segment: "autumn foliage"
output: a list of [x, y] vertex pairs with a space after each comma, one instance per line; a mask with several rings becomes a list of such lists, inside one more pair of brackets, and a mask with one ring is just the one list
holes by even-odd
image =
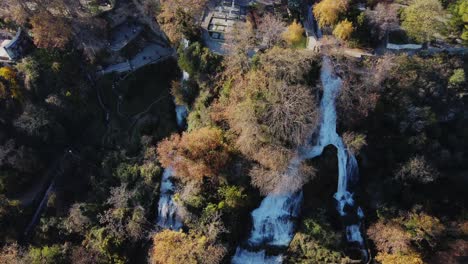
[[220, 263], [226, 253], [226, 249], [220, 245], [214, 244], [205, 236], [191, 233], [192, 234], [187, 234], [180, 231], [165, 230], [156, 234], [153, 238], [154, 245], [151, 252], [151, 264], [177, 264], [182, 263], [193, 264], [197, 263], [212, 264]]
[[17, 99], [21, 96], [17, 79], [17, 74], [13, 68], [6, 66], [8, 67], [1, 67], [0, 70], [0, 98], [5, 99], [9, 97]]
[[157, 16], [158, 21], [171, 42], [176, 43], [180, 42], [184, 38], [189, 38], [198, 33], [198, 27], [197, 22], [202, 13], [207, 1], [205, 0], [162, 0], [160, 5], [161, 11]]
[[71, 26], [68, 23], [65, 18], [57, 17], [52, 16], [49, 12], [45, 11], [41, 11], [40, 13], [36, 14], [31, 18], [32, 32], [34, 35], [34, 42], [38, 47], [45, 48], [64, 48], [71, 38], [72, 34]]
[[204, 176], [209, 177], [216, 176], [229, 161], [230, 155], [221, 130], [216, 128], [205, 127], [200, 129], [183, 133], [182, 136], [175, 134], [169, 138], [162, 141], [158, 146], [157, 150], [161, 164], [165, 167], [172, 167], [177, 177], [186, 180], [201, 180]]
[[287, 31], [283, 33], [283, 37], [288, 44], [293, 45], [297, 44], [302, 41], [303, 35], [305, 30], [304, 29], [299, 22], [295, 21], [292, 24], [287, 27]]
[[313, 13], [318, 22], [319, 26], [322, 27], [329, 26], [333, 26], [337, 23], [339, 19], [339, 15], [345, 12], [348, 8], [348, 0], [323, 0], [317, 4], [313, 8]]
[[353, 26], [352, 22], [351, 22], [346, 19], [338, 23], [333, 31], [333, 35], [339, 39], [342, 40], [348, 40], [353, 32]]

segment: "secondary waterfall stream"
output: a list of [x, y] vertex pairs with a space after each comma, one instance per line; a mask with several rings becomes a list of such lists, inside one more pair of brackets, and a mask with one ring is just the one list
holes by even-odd
[[[299, 152], [298, 157], [292, 160], [288, 170], [295, 170], [302, 161], [320, 156], [326, 146], [331, 145], [336, 146], [338, 159], [338, 184], [337, 191], [334, 197], [337, 201], [337, 210], [342, 217], [346, 230], [346, 238], [348, 242], [358, 245], [364, 259], [368, 259], [360, 229], [360, 220], [364, 215], [360, 207], [355, 206], [352, 193], [349, 188], [349, 183], [357, 180], [358, 174], [357, 162], [354, 156], [348, 152], [341, 138], [336, 131], [336, 115], [335, 100], [342, 84], [341, 79], [333, 74], [333, 69], [329, 58], [324, 57], [320, 77], [323, 87], [323, 94], [320, 107], [321, 111], [321, 119], [318, 137], [311, 146], [306, 146]], [[281, 255], [269, 257], [264, 249], [268, 247], [287, 247], [294, 236], [294, 221], [300, 210], [303, 196], [301, 191], [294, 193], [273, 193], [264, 198], [259, 208], [252, 212], [253, 226], [247, 244], [249, 249], [238, 247], [231, 263], [237, 264], [281, 263], [283, 258]], [[288, 177], [286, 172], [284, 177]]]
[[[178, 209], [173, 197], [174, 189], [174, 185], [171, 179], [173, 175], [173, 169], [170, 167], [164, 170], [162, 177], [160, 189], [160, 198], [158, 204], [158, 208], [157, 225], [161, 227], [161, 228], [177, 230], [181, 228], [183, 224], [180, 217], [178, 213]], [[176, 104], [175, 108], [176, 114], [176, 120], [179, 128], [183, 129], [185, 127], [185, 123], [188, 112], [186, 106]], [[181, 85], [185, 85], [189, 78], [189, 74], [183, 70]], [[189, 43], [187, 40], [183, 40], [184, 50], [188, 47]]]

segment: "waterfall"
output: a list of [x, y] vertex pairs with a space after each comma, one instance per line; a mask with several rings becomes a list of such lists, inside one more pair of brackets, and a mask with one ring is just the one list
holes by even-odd
[[[176, 104], [175, 108], [176, 114], [176, 118], [179, 128], [184, 128], [185, 126], [186, 119], [188, 115], [188, 110], [186, 106], [184, 105], [178, 105]], [[185, 71], [183, 71], [182, 79], [181, 81], [181, 85], [185, 85], [185, 84], [189, 79], [189, 74]]]
[[[174, 199], [173, 195], [175, 187], [171, 179], [173, 175], [173, 170], [170, 166], [164, 170], [162, 177], [160, 189], [160, 198], [158, 204], [158, 208], [157, 225], [163, 228], [168, 229], [176, 230], [180, 229], [183, 225], [178, 210], [177, 205]], [[188, 110], [186, 106], [175, 104], [176, 119], [177, 123], [180, 129], [183, 129], [185, 126], [186, 118], [188, 114]], [[185, 71], [183, 71], [181, 82], [181, 85], [185, 85], [189, 78], [189, 74]], [[189, 45], [189, 41], [184, 39], [182, 43], [185, 50]]]
[[172, 183], [171, 178], [173, 175], [173, 171], [171, 167], [165, 169], [163, 173], [160, 190], [160, 197], [158, 205], [158, 218], [157, 223], [159, 227], [177, 230], [182, 227], [182, 222], [178, 214], [177, 207], [173, 199], [174, 188], [174, 184]]
[[[297, 168], [302, 161], [320, 156], [327, 145], [333, 145], [337, 148], [338, 164], [338, 184], [337, 191], [334, 197], [337, 201], [337, 209], [341, 216], [350, 215], [355, 215], [357, 219], [349, 220], [345, 223], [347, 240], [351, 243], [357, 243], [362, 251], [363, 258], [367, 258], [367, 253], [360, 230], [360, 221], [364, 216], [362, 209], [354, 206], [354, 200], [348, 188], [349, 181], [357, 177], [357, 162], [354, 156], [347, 151], [341, 138], [336, 131], [336, 115], [335, 100], [342, 84], [341, 79], [334, 75], [330, 59], [324, 56], [320, 77], [323, 87], [323, 94], [320, 107], [321, 111], [321, 119], [318, 137], [313, 147], [306, 146], [299, 151], [299, 157], [293, 160], [287, 172]], [[252, 212], [253, 226], [247, 243], [250, 248], [261, 248], [267, 246], [274, 246], [287, 247], [294, 236], [294, 220], [298, 215], [302, 201], [302, 191], [294, 193], [271, 194], [264, 198], [259, 208]], [[265, 250], [255, 251], [238, 247], [232, 260], [233, 264], [256, 263], [282, 263], [282, 256], [267, 256]], [[288, 173], [284, 177], [286, 184]]]

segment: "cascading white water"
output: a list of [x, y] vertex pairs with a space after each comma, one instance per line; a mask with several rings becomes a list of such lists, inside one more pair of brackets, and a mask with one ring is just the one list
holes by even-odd
[[[291, 163], [288, 171], [297, 169], [300, 163], [306, 159], [310, 159], [321, 155], [325, 147], [333, 144], [337, 149], [339, 178], [337, 191], [334, 196], [338, 203], [337, 208], [341, 216], [346, 215], [345, 209], [354, 206], [352, 195], [348, 190], [348, 181], [357, 175], [357, 162], [354, 156], [347, 151], [341, 138], [336, 131], [336, 118], [335, 99], [341, 87], [341, 79], [334, 75], [330, 60], [324, 56], [320, 77], [323, 87], [323, 95], [321, 101], [321, 120], [318, 138], [313, 147], [305, 147]], [[293, 221], [298, 215], [302, 200], [302, 192], [281, 194], [269, 194], [262, 202], [259, 208], [252, 212], [253, 226], [248, 242], [249, 246], [256, 248], [263, 246], [288, 246], [294, 234], [294, 225]], [[256, 263], [282, 263], [282, 256], [267, 256], [263, 250], [257, 252], [238, 247], [232, 260], [233, 264]], [[358, 223], [346, 226], [346, 237], [348, 241], [358, 243], [365, 257], [367, 257], [360, 229], [360, 225]], [[360, 220], [364, 215], [359, 206], [355, 211]], [[286, 172], [285, 177], [290, 174]]]
[[[178, 105], [176, 104], [175, 108], [176, 114], [176, 118], [179, 128], [183, 128], [185, 126], [185, 122], [188, 115], [188, 110], [186, 106], [184, 105]], [[185, 71], [183, 71], [183, 77], [182, 75], [181, 85], [185, 85], [185, 84], [189, 79], [189, 74]]]
[[[160, 193], [160, 198], [158, 204], [158, 214], [157, 223], [159, 227], [176, 230], [179, 229], [183, 226], [178, 210], [178, 209], [173, 197], [174, 189], [174, 185], [171, 180], [171, 177], [175, 175], [173, 175], [173, 169], [170, 167], [164, 170], [161, 182]], [[178, 125], [182, 130], [185, 126], [185, 123], [188, 112], [187, 107], [183, 105], [177, 105], [177, 103], [175, 107], [176, 115], [176, 120]], [[181, 82], [181, 85], [185, 85], [185, 84], [189, 79], [189, 74], [185, 71], [183, 71]], [[182, 44], [185, 50], [189, 44], [188, 40], [184, 39]]]
[[158, 218], [157, 223], [159, 227], [177, 230], [182, 227], [182, 222], [178, 214], [177, 210], [177, 206], [173, 199], [174, 188], [174, 184], [172, 183], [171, 178], [173, 175], [173, 170], [169, 167], [164, 170], [161, 183], [160, 192], [160, 197], [158, 205]]

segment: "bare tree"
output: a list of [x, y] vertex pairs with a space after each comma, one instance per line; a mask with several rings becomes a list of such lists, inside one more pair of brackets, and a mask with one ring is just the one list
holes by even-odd
[[283, 41], [282, 35], [286, 30], [286, 25], [278, 17], [271, 14], [266, 14], [261, 20], [261, 22], [257, 29], [257, 37], [260, 41], [261, 45], [267, 48], [270, 48], [274, 46], [283, 44], [284, 40]]
[[234, 76], [240, 73], [245, 73], [249, 68], [249, 52], [252, 51], [255, 46], [255, 33], [253, 27], [250, 22], [236, 22], [230, 31], [226, 33], [226, 43], [224, 48], [228, 55], [225, 59], [225, 63], [226, 69], [225, 75], [230, 76]]
[[366, 14], [370, 21], [373, 27], [372, 33], [380, 39], [385, 38], [390, 31], [399, 27], [399, 21], [397, 13], [398, 9], [397, 5], [393, 4], [382, 3], [378, 3], [374, 10], [366, 9]]

